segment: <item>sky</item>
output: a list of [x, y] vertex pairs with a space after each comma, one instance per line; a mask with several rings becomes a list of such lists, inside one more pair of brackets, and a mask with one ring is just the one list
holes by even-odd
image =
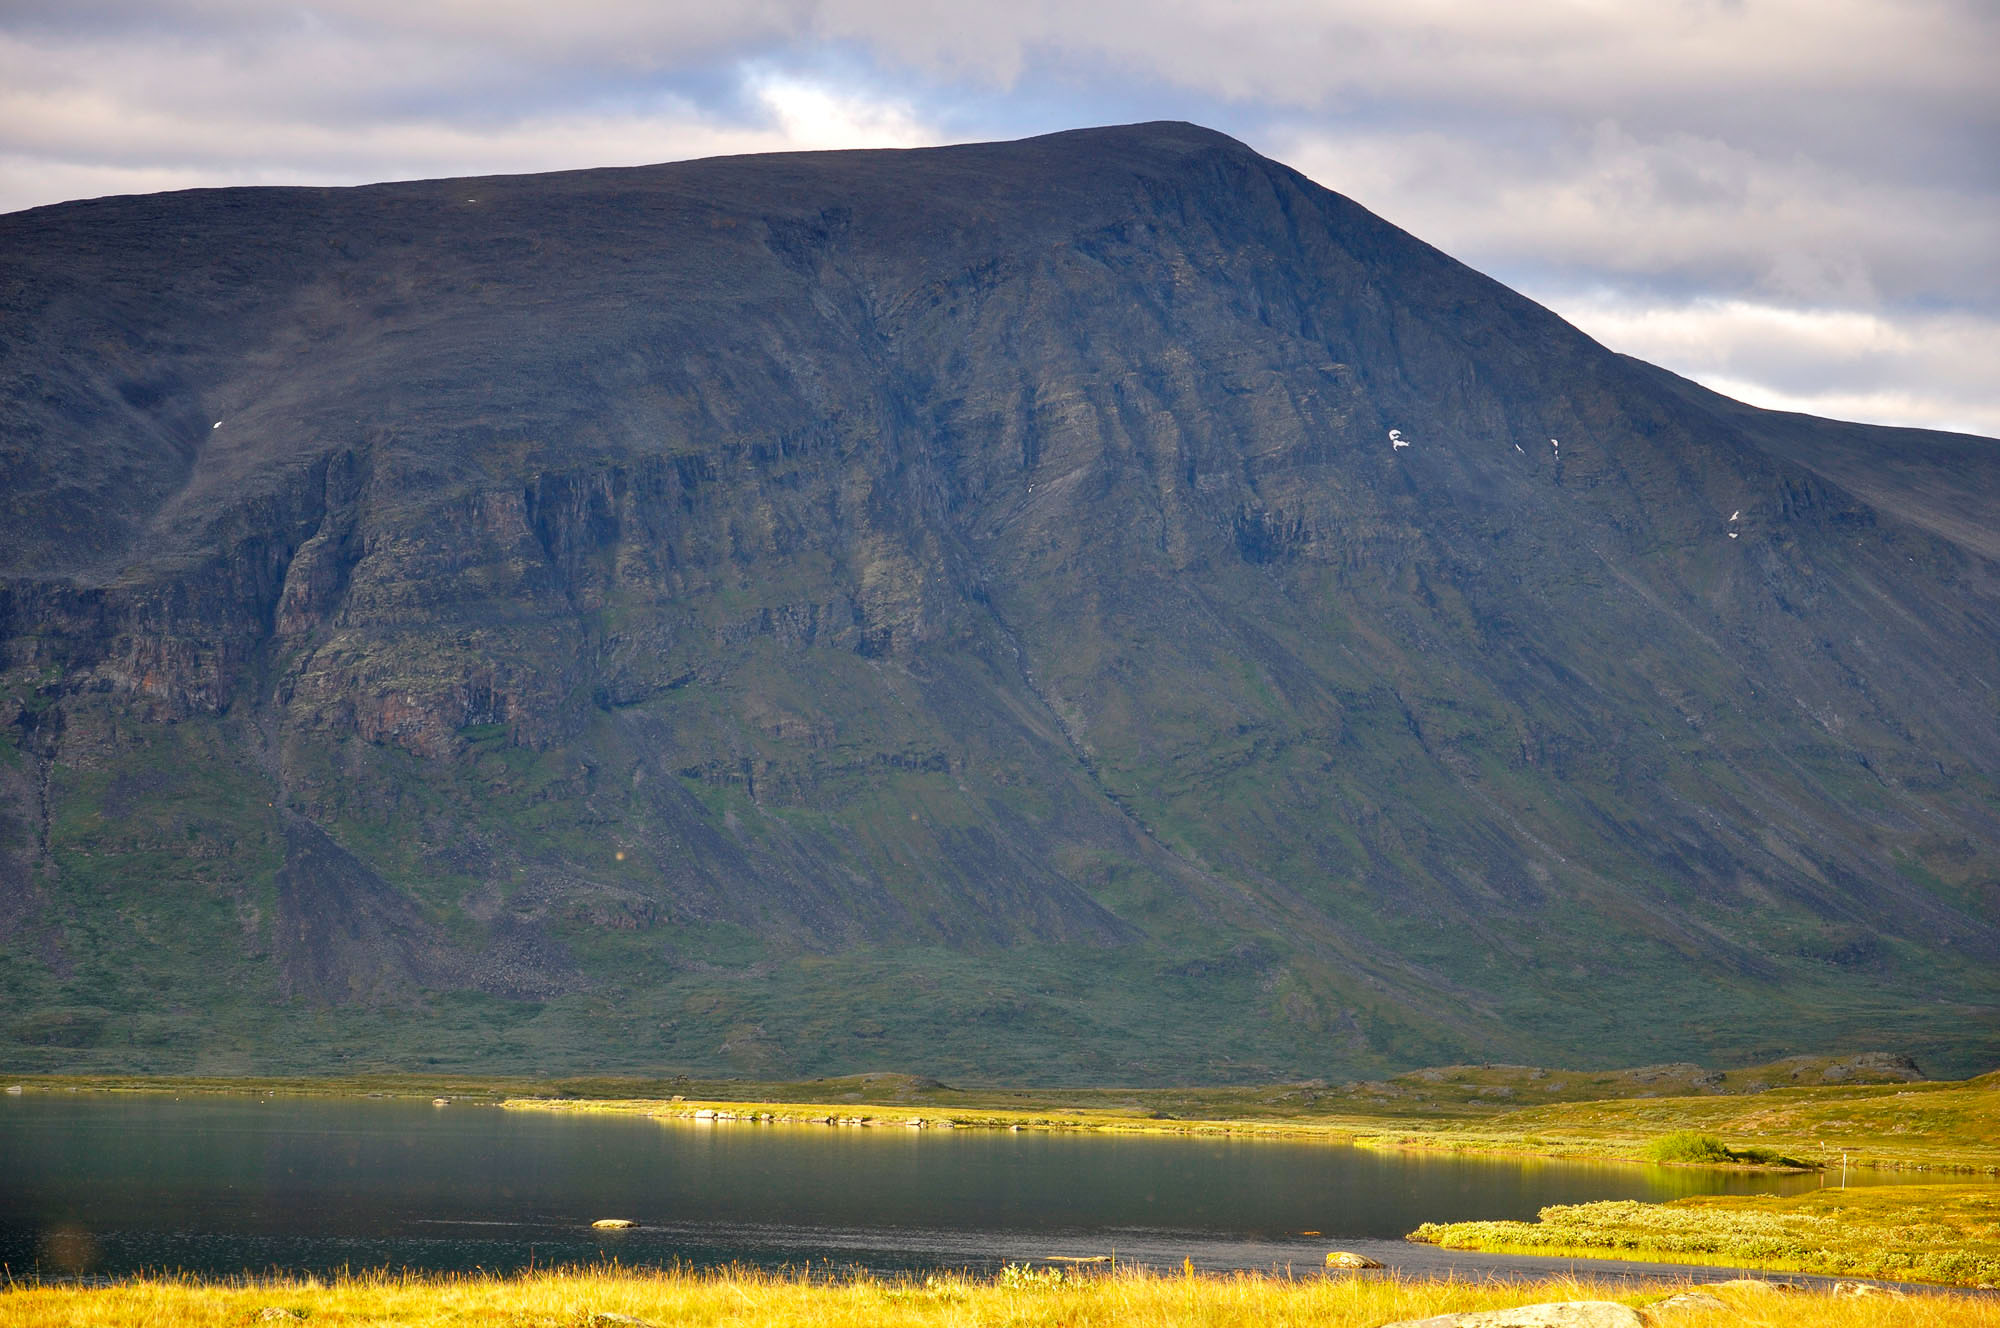
[[2000, 436], [2000, 0], [1010, 0], [1002, 4], [853, 0], [0, 0], [0, 212], [107, 194], [235, 184], [326, 184], [635, 164], [738, 152], [966, 142], [1153, 119], [1191, 120], [1230, 134], [1558, 311], [1600, 341], [1762, 406]]

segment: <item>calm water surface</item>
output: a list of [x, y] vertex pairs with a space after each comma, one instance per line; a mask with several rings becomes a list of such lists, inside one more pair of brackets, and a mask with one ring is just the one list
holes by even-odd
[[[34, 1094], [0, 1099], [0, 1262], [16, 1275], [105, 1276], [170, 1268], [206, 1274], [375, 1268], [500, 1271], [613, 1257], [627, 1263], [905, 1269], [973, 1267], [1062, 1255], [1116, 1254], [1121, 1261], [1223, 1268], [1315, 1267], [1336, 1243], [1415, 1272], [1548, 1265], [1410, 1247], [1399, 1239], [1423, 1220], [1531, 1217], [1541, 1205], [1611, 1198], [1658, 1200], [1696, 1193], [1798, 1190], [1820, 1184], [1818, 1177], [1757, 1177], [1686, 1170], [1381, 1153], [1321, 1143], [676, 1122], [394, 1102]], [[600, 1234], [588, 1225], [602, 1216], [634, 1219], [640, 1229]]]

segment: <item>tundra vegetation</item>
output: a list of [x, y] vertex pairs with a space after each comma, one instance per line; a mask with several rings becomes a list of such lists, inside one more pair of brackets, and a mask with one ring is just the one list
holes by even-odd
[[1544, 1207], [1537, 1222], [1483, 1221], [1422, 1225], [1410, 1238], [1452, 1249], [1695, 1263], [2000, 1288], [2000, 1187], [1960, 1185], [1829, 1188], [1792, 1196], [1696, 1196], [1661, 1204], [1616, 1201]]
[[[1004, 1324], [1014, 1328], [1255, 1328], [1278, 1323], [1305, 1328], [1361, 1328], [1441, 1314], [1559, 1301], [1612, 1300], [1645, 1310], [1689, 1289], [1687, 1282], [1615, 1283], [1574, 1276], [1537, 1282], [1426, 1282], [1314, 1272], [1191, 1276], [1122, 1269], [1113, 1274], [833, 1279], [732, 1270], [714, 1273], [605, 1267], [559, 1270], [514, 1278], [359, 1275], [340, 1278], [203, 1283], [172, 1279], [136, 1279], [101, 1288], [15, 1284], [0, 1290], [0, 1319], [14, 1328], [92, 1328], [143, 1324], [150, 1328], [206, 1328], [266, 1322], [409, 1328], [622, 1328], [669, 1324], [685, 1328], [956, 1328], [969, 1324]], [[2000, 1328], [2000, 1300], [1939, 1292], [1895, 1296], [1841, 1295], [1826, 1289], [1779, 1291], [1736, 1283], [1710, 1289], [1715, 1303], [1659, 1309], [1655, 1320], [1666, 1328], [1791, 1328], [1802, 1322], [1821, 1328]]]

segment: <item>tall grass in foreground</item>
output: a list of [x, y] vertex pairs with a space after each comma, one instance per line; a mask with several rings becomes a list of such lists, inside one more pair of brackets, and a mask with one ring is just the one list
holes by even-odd
[[[518, 1277], [362, 1275], [335, 1279], [276, 1279], [229, 1285], [171, 1278], [136, 1279], [96, 1289], [13, 1286], [0, 1291], [0, 1323], [12, 1328], [90, 1328], [95, 1325], [170, 1328], [245, 1324], [390, 1325], [424, 1328], [477, 1324], [508, 1328], [605, 1328], [634, 1320], [670, 1328], [968, 1328], [982, 1324], [1015, 1328], [1235, 1328], [1367, 1328], [1394, 1320], [1552, 1300], [1611, 1299], [1643, 1307], [1687, 1286], [1683, 1283], [1608, 1283], [1570, 1277], [1530, 1283], [1422, 1282], [1390, 1278], [1263, 1275], [1186, 1276], [1135, 1271], [1051, 1280], [946, 1276], [829, 1281], [742, 1271], [708, 1273], [609, 1268], [561, 1270]], [[2000, 1299], [1947, 1294], [1854, 1298], [1821, 1293], [1724, 1288], [1728, 1310], [1677, 1310], [1661, 1315], [1662, 1325], [1856, 1328], [2000, 1328]]]

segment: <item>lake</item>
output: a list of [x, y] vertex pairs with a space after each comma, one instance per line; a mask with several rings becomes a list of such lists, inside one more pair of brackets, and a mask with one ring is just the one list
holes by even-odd
[[[1321, 1142], [707, 1123], [395, 1101], [31, 1093], [0, 1099], [0, 1262], [16, 1276], [105, 1277], [157, 1269], [209, 1274], [381, 1268], [496, 1271], [614, 1258], [626, 1263], [899, 1270], [997, 1267], [1005, 1262], [1103, 1254], [1162, 1267], [1317, 1269], [1330, 1248], [1358, 1249], [1408, 1272], [1485, 1273], [1569, 1264], [1438, 1251], [1399, 1239], [1422, 1221], [1531, 1216], [1546, 1203], [1812, 1188], [1820, 1178], [1371, 1151]], [[627, 1218], [642, 1225], [628, 1232], [593, 1231], [594, 1218]]]

